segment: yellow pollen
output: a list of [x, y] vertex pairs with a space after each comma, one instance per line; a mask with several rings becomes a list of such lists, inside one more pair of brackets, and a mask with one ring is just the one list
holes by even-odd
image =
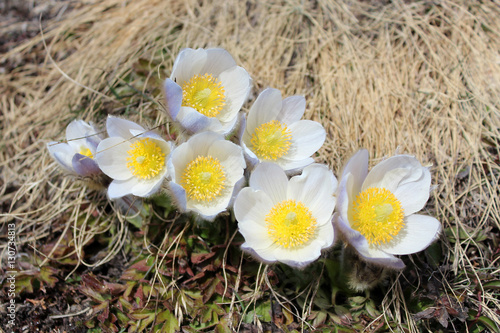
[[286, 248], [293, 248], [308, 243], [316, 232], [316, 220], [308, 208], [301, 202], [297, 202], [294, 200], [284, 200], [274, 206], [265, 218], [268, 233], [274, 242]]
[[254, 153], [261, 159], [268, 160], [274, 160], [285, 155], [288, 151], [291, 145], [291, 132], [284, 123], [275, 120], [262, 124], [256, 128], [254, 133], [251, 138], [251, 142]]
[[367, 240], [371, 244], [379, 245], [389, 241], [400, 232], [404, 225], [404, 211], [399, 200], [395, 196], [392, 192], [384, 188], [369, 188], [357, 195], [356, 199], [351, 209], [353, 223], [352, 228], [360, 232]]
[[182, 86], [183, 94], [183, 100], [182, 105], [194, 108], [195, 110], [208, 117], [216, 117], [220, 112], [225, 104], [225, 91], [220, 81], [209, 74], [203, 75], [195, 75], [187, 82]]
[[79, 154], [83, 155], [92, 159], [93, 157], [93, 155], [90, 149], [85, 147], [81, 147], [81, 150], [80, 148]]
[[199, 156], [188, 164], [183, 173], [181, 180], [181, 184], [184, 188], [188, 197], [194, 200], [201, 201], [207, 201], [209, 202], [220, 195], [225, 186], [224, 185], [226, 179], [223, 168], [218, 159], [208, 156]]
[[132, 172], [135, 177], [142, 179], [151, 179], [160, 173], [165, 167], [165, 155], [162, 151], [161, 147], [159, 146], [153, 141], [148, 138], [142, 138], [132, 143], [128, 151], [127, 164], [128, 169]]

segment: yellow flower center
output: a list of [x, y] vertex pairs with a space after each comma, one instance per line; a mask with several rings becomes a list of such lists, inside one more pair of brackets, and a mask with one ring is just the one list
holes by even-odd
[[127, 166], [136, 177], [142, 179], [151, 179], [160, 173], [165, 167], [165, 155], [162, 151], [161, 147], [159, 146], [153, 141], [148, 138], [145, 138], [134, 141], [130, 146], [130, 148], [127, 152], [129, 156], [127, 158]]
[[294, 200], [284, 200], [273, 207], [269, 213], [265, 217], [268, 233], [274, 242], [286, 248], [293, 248], [305, 244], [313, 237], [316, 232], [316, 220], [308, 208], [301, 202], [297, 202]]
[[251, 142], [254, 152], [260, 159], [271, 160], [275, 160], [280, 157], [281, 157], [287, 153], [291, 145], [291, 132], [284, 123], [275, 120], [268, 122], [260, 125], [255, 131], [251, 138]]
[[188, 106], [193, 108], [202, 114], [208, 117], [216, 117], [220, 112], [225, 104], [225, 91], [220, 81], [209, 74], [203, 75], [195, 75], [187, 82], [182, 86], [183, 94], [183, 106]]
[[85, 147], [81, 147], [80, 152], [79, 150], [79, 154], [83, 155], [92, 159], [93, 159], [93, 155], [90, 149]]
[[194, 200], [201, 201], [210, 201], [219, 196], [224, 188], [225, 179], [225, 174], [223, 168], [218, 159], [208, 156], [198, 156], [195, 160], [191, 161], [186, 168], [182, 176], [181, 183], [186, 191], [188, 197]]
[[404, 225], [404, 212], [400, 202], [393, 193], [384, 188], [369, 188], [358, 194], [351, 210], [353, 223], [352, 228], [360, 232], [367, 240], [371, 244], [379, 245], [389, 241], [400, 232]]

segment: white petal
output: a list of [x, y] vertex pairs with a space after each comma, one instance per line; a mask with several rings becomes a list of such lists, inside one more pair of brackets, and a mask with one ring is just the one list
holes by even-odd
[[173, 180], [179, 183], [181, 179], [182, 174], [189, 163], [196, 158], [192, 148], [186, 141], [179, 146], [173, 150], [169, 161], [167, 165], [169, 170], [169, 173]]
[[217, 118], [224, 122], [231, 122], [237, 115], [248, 96], [251, 86], [251, 82], [249, 74], [242, 67], [236, 66], [221, 73], [219, 78], [225, 90], [225, 95], [226, 99], [225, 103], [224, 110]]
[[413, 214], [405, 218], [405, 223], [406, 223], [404, 227], [398, 235], [386, 245], [381, 245], [380, 249], [390, 254], [404, 255], [418, 252], [423, 250], [429, 246], [438, 236], [441, 229], [441, 223], [436, 219], [429, 216]]
[[131, 191], [132, 194], [137, 196], [140, 197], [148, 197], [157, 192], [160, 188], [164, 178], [163, 176], [159, 176], [149, 180], [140, 180], [135, 184], [134, 185]]
[[216, 215], [226, 210], [231, 199], [232, 188], [225, 188], [219, 196], [215, 198], [208, 202], [202, 201], [193, 200], [188, 197], [187, 200], [187, 209], [192, 210], [208, 220], [212, 220]]
[[196, 156], [197, 155], [202, 155], [204, 156], [208, 155], [211, 148], [216, 142], [221, 141], [221, 142], [225, 141], [223, 136], [219, 134], [211, 132], [203, 132], [198, 134], [191, 137], [188, 141], [188, 143], [192, 148]]
[[401, 203], [404, 210], [405, 217], [412, 214], [421, 210], [425, 205], [429, 197], [431, 180], [431, 176], [429, 171], [427, 168], [423, 168], [421, 178], [415, 181], [407, 182], [403, 184], [400, 184], [394, 192], [394, 194]]
[[136, 130], [141, 133], [145, 133], [147, 131], [143, 127], [139, 125], [134, 122], [127, 120], [111, 116], [108, 116], [106, 124], [107, 132], [110, 137], [120, 137], [126, 139], [131, 139], [134, 135], [131, 134], [131, 130]]
[[128, 151], [130, 148], [131, 142], [127, 141], [120, 137], [111, 137], [106, 139], [105, 139], [99, 144], [95, 158], [96, 161], [102, 171], [111, 178], [118, 180], [125, 180], [134, 176], [131, 171], [127, 166]]
[[279, 165], [285, 170], [287, 174], [292, 174], [300, 172], [303, 168], [313, 163], [314, 163], [314, 159], [310, 157], [300, 160], [292, 160], [285, 158], [280, 158], [275, 161], [275, 163]]
[[303, 203], [312, 213], [317, 220], [318, 225], [331, 224], [331, 220], [336, 201], [334, 196], [337, 186], [337, 181], [333, 174], [326, 165], [318, 164], [313, 164], [303, 169], [302, 175], [293, 177], [289, 180], [287, 198], [297, 200]]
[[190, 80], [194, 75], [199, 74], [206, 74], [201, 72], [207, 60], [207, 54], [206, 50], [202, 49], [194, 50], [190, 48], [186, 48], [181, 51], [177, 57], [174, 63], [171, 76], [172, 80], [181, 86], [186, 82]]
[[[263, 124], [276, 119], [282, 107], [282, 97], [281, 93], [278, 89], [268, 88], [261, 92], [250, 109], [248, 114], [247, 121], [247, 131], [250, 138], [252, 136], [256, 128]], [[250, 143], [245, 141], [247, 145]]]
[[124, 196], [132, 193], [132, 188], [136, 181], [135, 177], [134, 179], [130, 179], [133, 181], [127, 180], [113, 180], [108, 187], [108, 196], [111, 200], [112, 199], [120, 198]]
[[350, 226], [349, 219], [349, 211], [350, 203], [354, 201], [354, 197], [352, 194], [353, 178], [350, 173], [345, 175], [339, 184], [336, 195], [336, 209], [341, 218]]
[[389, 158], [375, 165], [368, 174], [362, 186], [362, 190], [372, 187], [385, 188], [393, 193], [401, 183], [405, 183], [419, 179], [422, 175], [423, 169], [420, 163], [413, 156], [403, 155], [398, 155]]
[[250, 177], [250, 187], [256, 190], [261, 190], [268, 194], [274, 205], [284, 200], [286, 200], [288, 179], [282, 168], [275, 164], [264, 162], [256, 166]]
[[278, 115], [276, 119], [281, 122], [285, 123], [289, 126], [291, 124], [300, 120], [305, 112], [306, 102], [305, 98], [302, 96], [292, 96], [285, 98], [282, 102], [282, 108]]
[[255, 223], [239, 223], [238, 225], [239, 231], [243, 236], [246, 242], [246, 246], [251, 248], [255, 250], [258, 250], [267, 248], [273, 244], [273, 240], [269, 237], [268, 232], [266, 227]]
[[324, 142], [326, 137], [326, 133], [322, 125], [316, 122], [308, 120], [302, 120], [292, 124], [289, 126], [292, 136], [292, 146], [289, 152], [286, 156], [288, 159], [301, 160], [310, 156], [320, 149]]
[[272, 263], [276, 261], [277, 260], [274, 254], [274, 251], [276, 247], [276, 245], [274, 244], [266, 248], [261, 248], [257, 250], [253, 249], [249, 244], [245, 242], [241, 247], [244, 250], [248, 252], [252, 255], [256, 257], [261, 261], [263, 261], [267, 263]]
[[167, 106], [167, 111], [172, 119], [175, 121], [180, 110], [182, 103], [183, 95], [182, 88], [176, 83], [170, 79], [167, 78], [164, 83], [164, 87], [165, 95]]
[[256, 191], [251, 188], [247, 187], [240, 191], [234, 203], [234, 213], [239, 224], [249, 224], [247, 223], [258, 224], [262, 227], [266, 226], [265, 217], [273, 207], [273, 202], [265, 192], [258, 190]]
[[88, 124], [85, 121], [81, 120], [74, 120], [67, 125], [66, 132], [66, 137], [68, 141], [76, 140], [77, 139], [81, 139], [90, 134], [95, 134], [95, 130]]
[[246, 166], [241, 147], [236, 145], [231, 142], [225, 140], [221, 140], [209, 148], [208, 155], [218, 159], [222, 166], [226, 175], [226, 180], [230, 183], [234, 183], [242, 177], [244, 169]]
[[334, 230], [331, 223], [320, 227], [318, 231], [318, 238], [313, 240], [306, 246], [294, 248], [285, 248], [281, 246], [275, 247], [274, 254], [277, 260], [293, 267], [302, 268], [318, 259], [321, 254], [321, 250], [332, 246], [334, 239]]
[[342, 175], [340, 179], [345, 178], [343, 177], [349, 173], [353, 176], [352, 184], [351, 188], [355, 196], [361, 191], [361, 186], [367, 175], [368, 171], [368, 159], [369, 157], [367, 149], [360, 149], [350, 158], [344, 167], [341, 173]]
[[207, 57], [206, 62], [201, 71], [203, 75], [205, 73], [210, 73], [214, 76], [217, 76], [224, 71], [236, 66], [236, 62], [235, 61], [228, 51], [220, 48], [212, 48], [206, 49]]

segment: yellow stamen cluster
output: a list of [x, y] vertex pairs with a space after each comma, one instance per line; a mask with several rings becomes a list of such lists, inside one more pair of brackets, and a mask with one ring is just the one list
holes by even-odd
[[184, 171], [181, 180], [181, 184], [184, 188], [188, 197], [194, 200], [201, 201], [210, 201], [220, 195], [225, 186], [224, 186], [226, 178], [223, 168], [218, 159], [210, 156], [198, 156], [197, 158], [190, 162]]
[[127, 158], [127, 167], [137, 178], [144, 179], [150, 179], [158, 175], [165, 167], [165, 155], [162, 151], [161, 147], [159, 146], [153, 141], [148, 138], [143, 138], [133, 142], [130, 146], [130, 148], [127, 152], [129, 156]]
[[401, 231], [404, 225], [404, 211], [399, 200], [395, 196], [392, 192], [384, 188], [369, 188], [358, 194], [351, 210], [352, 216], [352, 228], [360, 232], [367, 240], [371, 244], [379, 245], [388, 242]]
[[93, 157], [93, 155], [90, 149], [85, 147], [81, 147], [81, 150], [80, 148], [79, 154], [83, 155], [92, 159]]
[[310, 211], [302, 202], [293, 200], [284, 200], [273, 207], [269, 213], [265, 218], [268, 233], [274, 242], [286, 248], [293, 248], [305, 244], [310, 241], [316, 232], [316, 220]]
[[274, 160], [285, 155], [288, 151], [291, 145], [291, 132], [284, 123], [275, 120], [262, 124], [256, 128], [254, 133], [251, 138], [251, 142], [253, 151], [260, 159], [269, 160]]
[[202, 75], [195, 75], [187, 82], [182, 86], [183, 94], [183, 100], [182, 105], [194, 108], [195, 110], [208, 117], [216, 117], [220, 112], [225, 104], [225, 91], [220, 81], [209, 74]]

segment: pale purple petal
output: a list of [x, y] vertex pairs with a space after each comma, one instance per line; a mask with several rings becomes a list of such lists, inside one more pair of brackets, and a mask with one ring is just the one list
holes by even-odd
[[72, 165], [77, 174], [78, 174], [85, 177], [88, 176], [101, 174], [101, 171], [99, 167], [95, 161], [91, 158], [84, 155], [79, 154], [75, 154], [73, 157], [72, 161]]
[[182, 88], [176, 83], [170, 79], [167, 78], [164, 83], [164, 87], [165, 95], [167, 105], [167, 110], [171, 118], [175, 121], [180, 110], [182, 104], [183, 96]]

